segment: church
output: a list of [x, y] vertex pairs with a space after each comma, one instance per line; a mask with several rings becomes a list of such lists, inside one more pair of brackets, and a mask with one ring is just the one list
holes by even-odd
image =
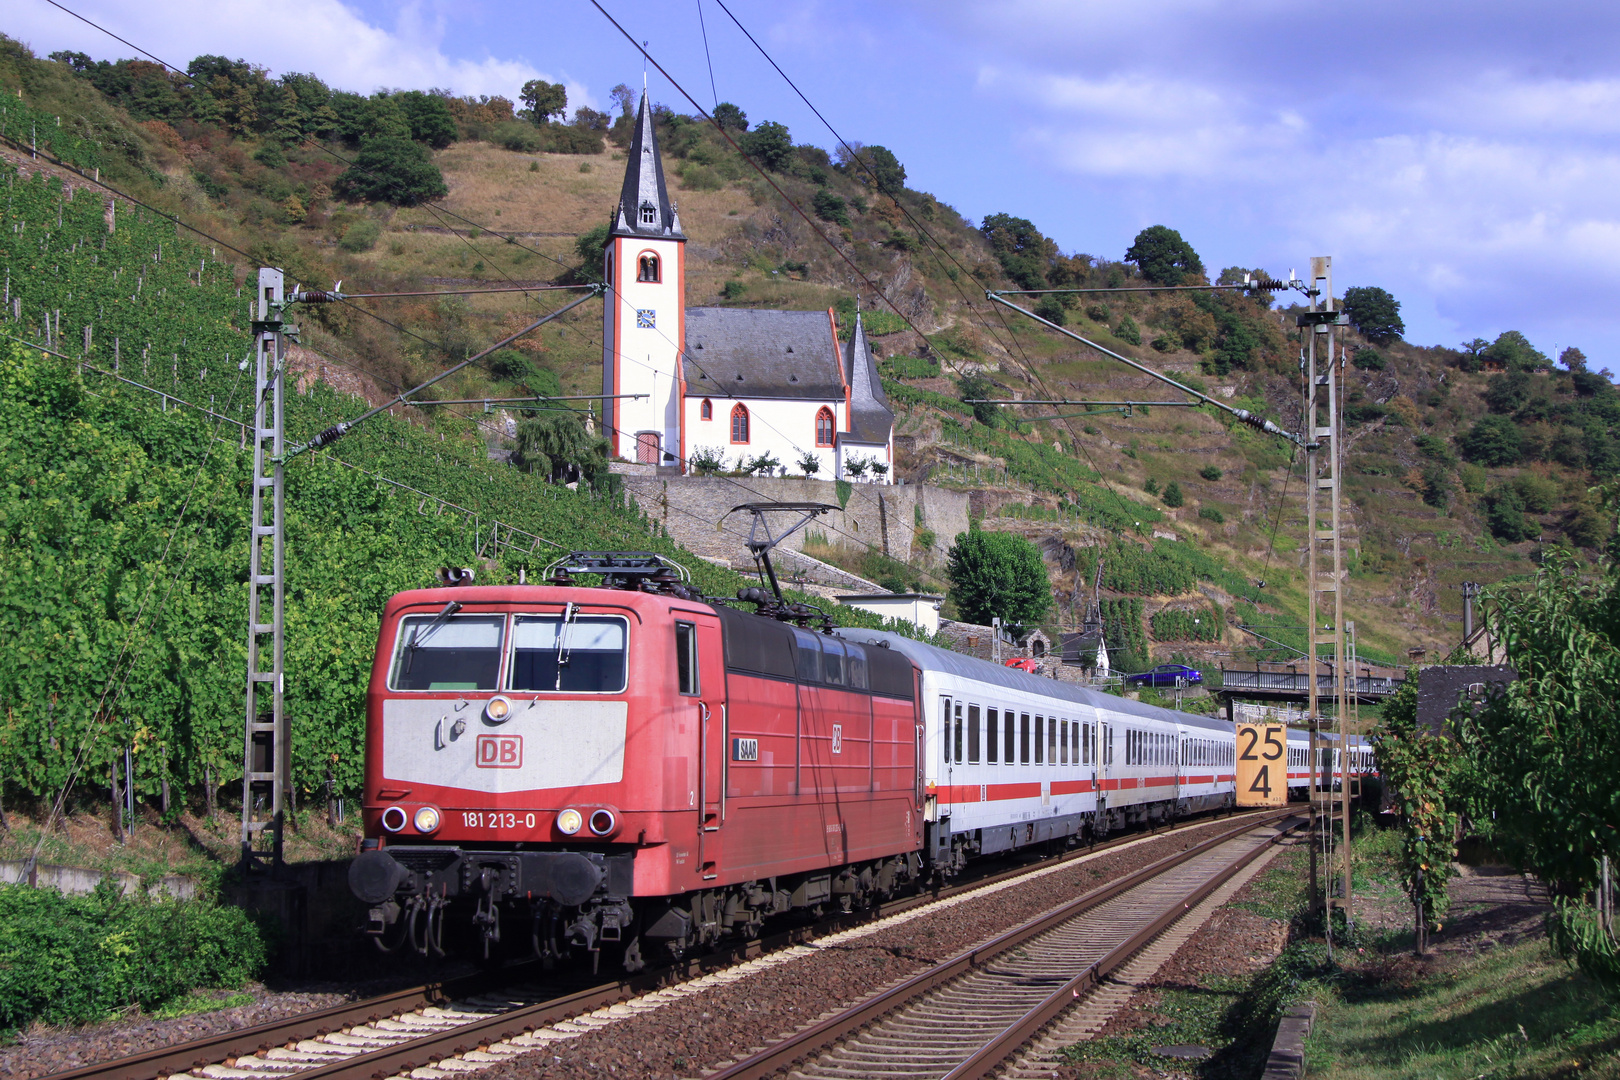
[[723, 458], [723, 468], [737, 468], [767, 455], [779, 462], [774, 475], [801, 475], [807, 454], [815, 459], [817, 479], [844, 479], [865, 473], [868, 480], [893, 482], [893, 412], [888, 403], [858, 313], [848, 342], [841, 343], [834, 312], [685, 307], [685, 242], [676, 204], [669, 199], [652, 113], [645, 95], [639, 109], [620, 199], [614, 213], [604, 267], [603, 433], [615, 458], [654, 466], [664, 475], [687, 474], [693, 455]]

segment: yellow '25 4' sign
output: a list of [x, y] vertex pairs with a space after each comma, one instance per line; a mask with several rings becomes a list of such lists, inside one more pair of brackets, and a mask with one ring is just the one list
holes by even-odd
[[1237, 724], [1236, 729], [1236, 802], [1241, 807], [1281, 806], [1287, 803], [1286, 727], [1281, 724]]

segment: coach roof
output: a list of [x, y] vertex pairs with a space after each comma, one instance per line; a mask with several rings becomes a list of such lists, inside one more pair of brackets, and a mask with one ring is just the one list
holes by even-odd
[[1071, 702], [1098, 710], [1131, 715], [1147, 719], [1215, 730], [1230, 731], [1229, 726], [1222, 720], [1157, 707], [1083, 687], [1041, 677], [974, 657], [946, 650], [890, 632], [855, 628], [840, 628], [838, 633], [851, 640], [871, 644], [886, 643], [888, 647], [904, 655], [924, 671], [935, 671], [974, 681]]

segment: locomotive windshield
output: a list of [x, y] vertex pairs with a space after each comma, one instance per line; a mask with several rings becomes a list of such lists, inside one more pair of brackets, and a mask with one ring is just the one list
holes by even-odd
[[504, 618], [500, 616], [464, 616], [422, 615], [401, 619], [391, 682], [392, 689], [431, 691], [464, 690], [492, 690], [497, 686]]
[[617, 693], [626, 688], [626, 621], [620, 617], [547, 615], [518, 615], [514, 622], [511, 665], [508, 680], [508, 689], [584, 693]]

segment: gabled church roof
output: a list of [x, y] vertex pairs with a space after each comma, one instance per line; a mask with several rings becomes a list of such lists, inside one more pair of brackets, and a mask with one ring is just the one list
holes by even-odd
[[836, 340], [828, 311], [792, 311], [727, 308], [687, 308], [685, 370], [688, 396], [811, 399], [833, 401], [845, 398]]
[[[676, 206], [669, 198], [656, 137], [654, 119], [645, 93], [639, 107], [620, 200], [613, 223], [612, 234], [618, 236], [636, 236], [683, 239]], [[651, 208], [653, 221], [643, 223], [643, 208]]]
[[857, 311], [855, 326], [844, 354], [845, 376], [851, 388], [849, 434], [850, 440], [862, 444], [887, 445], [892, 430], [894, 414], [889, 405], [868, 344], [861, 318]]

